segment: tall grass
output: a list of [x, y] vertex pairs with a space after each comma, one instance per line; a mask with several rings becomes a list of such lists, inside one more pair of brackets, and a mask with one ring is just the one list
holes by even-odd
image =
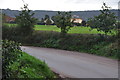
[[32, 78], [33, 78], [36, 79], [34, 78], [44, 79], [42, 80], [52, 78], [56, 78], [56, 77], [52, 71], [50, 69], [46, 63], [39, 60], [34, 57], [29, 55], [26, 53], [22, 52], [22, 57], [18, 58], [20, 59], [20, 62], [16, 61], [12, 64], [9, 65], [10, 70], [11, 68], [11, 74], [12, 72], [11, 78], [29, 78], [27, 79]]

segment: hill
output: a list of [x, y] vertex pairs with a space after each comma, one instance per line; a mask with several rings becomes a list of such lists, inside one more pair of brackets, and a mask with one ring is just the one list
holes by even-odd
[[[76, 15], [80, 17], [80, 18], [84, 20], [88, 20], [88, 18], [90, 18], [94, 16], [96, 16], [100, 14], [100, 11], [98, 10], [94, 10], [92, 11], [72, 11], [72, 15]], [[57, 12], [58, 11], [52, 11], [38, 10], [33, 10], [35, 11], [31, 11], [35, 13], [34, 17], [38, 18], [39, 19], [44, 18], [45, 15], [49, 15], [50, 17], [55, 15]], [[18, 15], [19, 13], [19, 11], [17, 10], [3, 9], [2, 8], [2, 12], [11, 17], [14, 17]], [[116, 14], [117, 17], [118, 14], [118, 10], [110, 10]]]

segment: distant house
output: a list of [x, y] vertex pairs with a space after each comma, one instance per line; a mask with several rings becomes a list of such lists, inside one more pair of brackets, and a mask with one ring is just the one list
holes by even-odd
[[17, 19], [6, 15], [5, 16], [5, 22], [12, 23], [10, 22], [15, 22], [15, 19]]
[[[49, 25], [54, 24], [54, 22], [51, 18], [49, 19], [44, 20], [44, 23], [48, 25], [49, 23]], [[48, 21], [49, 20], [51, 21]]]
[[[51, 18], [50, 20], [53, 25], [54, 22]], [[43, 21], [45, 22], [46, 23], [48, 19], [47, 19]]]
[[78, 18], [73, 18], [70, 20], [74, 22], [72, 23], [82, 23], [82, 19]]
[[73, 20], [73, 23], [82, 23], [83, 20], [80, 18], [78, 17], [80, 16], [74, 15], [73, 15], [71, 19], [72, 22]]

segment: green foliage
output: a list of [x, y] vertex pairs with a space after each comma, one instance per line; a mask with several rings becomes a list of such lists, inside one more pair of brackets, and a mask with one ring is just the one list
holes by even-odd
[[21, 51], [19, 46], [21, 45], [19, 43], [15, 43], [14, 41], [3, 40], [2, 43], [2, 55], [3, 53], [2, 58], [2, 72], [3, 70], [2, 75], [3, 79], [18, 78], [16, 79], [21, 78], [40, 78], [44, 80], [50, 78], [54, 78], [56, 77], [47, 65], [46, 63], [39, 60], [34, 57], [29, 55], [26, 53]]
[[120, 41], [120, 21], [117, 21], [116, 25], [117, 23], [116, 31], [117, 29], [117, 35], [116, 35], [119, 39], [119, 43]]
[[[38, 31], [36, 32], [31, 36], [27, 38], [25, 44], [28, 45], [41, 47], [54, 48], [62, 49], [67, 50], [76, 51], [88, 53], [97, 55], [104, 56], [112, 58], [114, 58], [118, 59], [118, 52], [116, 50], [120, 51], [119, 50], [118, 47], [114, 46], [112, 48], [113, 50], [111, 51], [111, 47], [108, 46], [113, 43], [118, 39], [115, 37], [106, 35], [92, 34], [66, 34], [66, 37], [62, 38], [60, 37], [60, 33], [56, 32], [46, 31]], [[107, 49], [104, 48], [108, 47], [107, 48]]]
[[22, 54], [20, 52], [20, 46], [19, 48], [20, 44], [19, 43], [15, 43], [14, 41], [3, 40], [2, 43], [2, 72], [3, 70], [2, 74], [3, 73], [2, 77], [5, 78], [9, 78], [11, 75], [11, 71], [9, 67], [9, 65], [13, 63], [15, 61], [19, 61], [19, 59], [17, 58], [21, 57]]
[[81, 26], [86, 26], [86, 21], [83, 20], [81, 24], [83, 25]]
[[106, 34], [110, 32], [111, 34], [111, 30], [113, 30], [114, 29], [116, 25], [115, 26], [116, 22], [116, 18], [115, 14], [110, 11], [110, 7], [107, 7], [105, 3], [103, 3], [102, 9], [104, 10], [100, 10], [101, 14], [97, 16], [93, 17], [95, 18], [90, 18], [87, 23], [88, 23], [88, 24], [93, 30], [95, 28], [99, 31], [104, 31]]
[[8, 25], [10, 26], [6, 25], [2, 25], [2, 38], [3, 40], [7, 39], [10, 40], [21, 43], [25, 40], [22, 40], [27, 37], [25, 37], [20, 35], [19, 28], [18, 29], [17, 25]]
[[44, 47], [45, 47], [58, 48], [59, 46], [59, 44], [60, 40], [58, 40], [51, 38], [52, 39], [45, 40], [42, 45], [44, 45]]
[[20, 60], [20, 62], [15, 61], [14, 63], [9, 65], [10, 70], [11, 68], [11, 74], [12, 72], [11, 78], [29, 78], [27, 79], [32, 78], [36, 79], [35, 78], [43, 79], [44, 80], [48, 78], [48, 79], [51, 78], [55, 78], [55, 76], [48, 66], [47, 65], [46, 63], [39, 60], [34, 57], [29, 55], [26, 53], [22, 52], [22, 54], [23, 56], [19, 58]]
[[55, 16], [54, 17], [54, 22], [58, 28], [61, 28], [61, 32], [63, 35], [67, 33], [73, 25], [72, 24], [71, 19], [72, 15], [71, 17], [71, 12], [57, 12], [59, 13]]
[[45, 16], [44, 20], [49, 19], [50, 19], [49, 15], [45, 15]]
[[43, 24], [45, 24], [44, 19], [42, 17], [40, 23]]
[[34, 13], [29, 13], [32, 12], [28, 9], [27, 5], [24, 5], [24, 9], [23, 7], [22, 10], [19, 15], [20, 16], [16, 16], [16, 23], [18, 24], [19, 28], [19, 34], [23, 36], [26, 36], [32, 33], [33, 31], [34, 24], [36, 23], [37, 19], [33, 17]]
[[109, 57], [117, 59], [120, 59], [120, 54], [119, 56], [120, 50], [120, 48], [118, 46], [118, 42], [113, 42], [115, 43], [111, 43], [107, 45], [102, 47], [103, 48], [100, 48], [96, 54], [103, 56]]

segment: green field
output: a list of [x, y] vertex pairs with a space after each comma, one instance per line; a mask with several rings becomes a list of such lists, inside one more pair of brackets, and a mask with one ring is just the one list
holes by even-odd
[[[78, 26], [74, 26], [76, 27], [72, 27], [68, 32], [68, 33], [72, 33], [83, 34], [105, 34], [103, 31], [99, 32], [101, 31], [97, 31], [97, 29], [92, 29], [92, 31], [90, 27]], [[34, 29], [36, 30], [47, 31], [53, 31], [60, 32], [60, 28], [59, 28], [54, 25], [35, 25]], [[18, 25], [16, 24], [10, 24], [6, 23], [4, 24], [10, 27], [14, 27]], [[116, 35], [116, 31], [112, 31], [114, 35], [115, 33]], [[111, 35], [109, 32], [108, 35]]]
[[52, 25], [35, 25], [35, 28], [33, 29], [37, 30], [50, 31], [55, 31], [60, 32], [60, 28], [57, 27]]
[[[75, 26], [77, 27], [72, 27], [71, 30], [68, 31], [68, 33], [72, 33], [85, 34], [98, 34], [99, 33], [104, 34], [104, 32], [98, 32], [96, 29], [90, 30], [92, 28], [88, 27], [80, 26], [79, 27]], [[33, 29], [37, 30], [48, 31], [55, 31], [60, 32], [60, 28], [59, 28], [54, 25], [35, 25], [35, 28]]]

